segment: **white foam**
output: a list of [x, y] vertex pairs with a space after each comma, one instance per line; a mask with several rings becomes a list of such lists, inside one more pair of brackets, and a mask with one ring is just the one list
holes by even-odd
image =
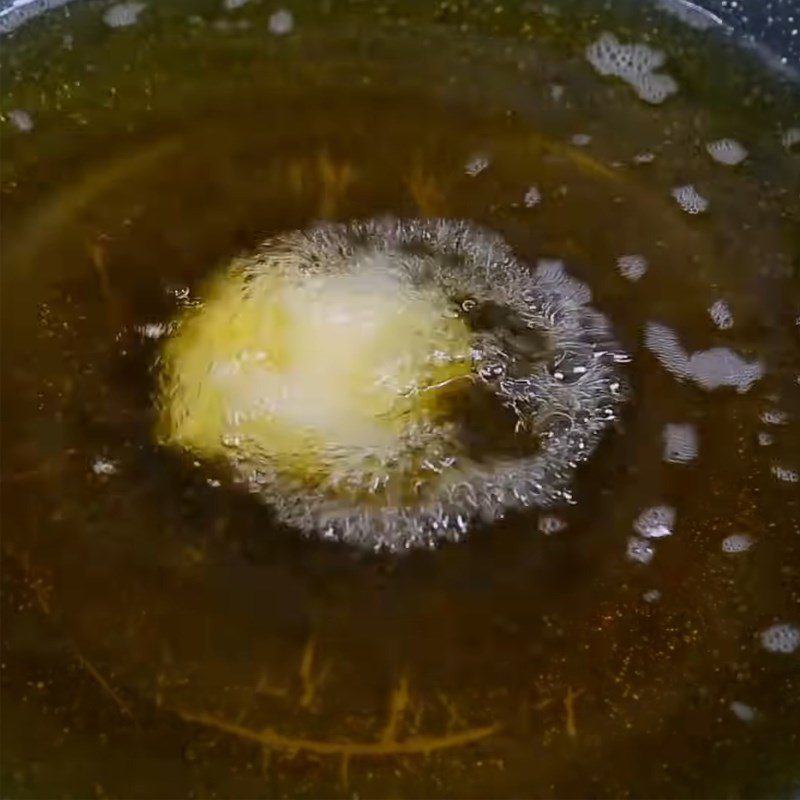
[[664, 65], [665, 57], [663, 52], [641, 44], [622, 44], [613, 34], [606, 32], [586, 48], [585, 54], [587, 59], [597, 72], [604, 76], [615, 76], [631, 86], [641, 99], [652, 104], [660, 104], [678, 90], [677, 84], [671, 76], [653, 71]]

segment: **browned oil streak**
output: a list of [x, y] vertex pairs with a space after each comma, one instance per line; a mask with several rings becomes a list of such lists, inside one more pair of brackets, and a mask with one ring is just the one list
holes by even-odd
[[76, 660], [79, 664], [95, 681], [108, 696], [115, 702], [121, 713], [129, 717], [133, 718], [133, 713], [131, 709], [114, 689], [107, 680], [91, 662], [83, 655], [73, 641], [71, 645]]
[[574, 707], [575, 700], [583, 693], [583, 689], [575, 691], [569, 686], [564, 699], [564, 705], [566, 718], [565, 725], [567, 734], [574, 739], [577, 735], [577, 731]]
[[289, 736], [269, 728], [256, 730], [204, 713], [195, 713], [177, 710], [177, 714], [185, 721], [198, 724], [277, 750], [293, 753], [301, 751], [322, 756], [340, 756], [348, 759], [352, 757], [379, 757], [421, 754], [463, 746], [489, 737], [499, 731], [501, 726], [496, 724], [440, 736], [418, 736], [399, 741], [378, 741], [370, 742], [318, 740]]

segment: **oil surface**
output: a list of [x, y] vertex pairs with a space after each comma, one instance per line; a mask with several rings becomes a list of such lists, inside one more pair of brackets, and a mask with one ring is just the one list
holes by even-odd
[[[620, 6], [597, 14], [594, 3], [528, 3], [523, 12], [495, 3], [294, 4], [229, 3], [73, 4], [17, 29], [2, 50], [2, 195], [3, 791], [11, 797], [392, 796], [793, 796], [800, 788], [800, 593], [800, 354], [798, 88], [725, 42], [657, 13]], [[497, 232], [527, 264], [558, 259], [591, 293], [632, 362], [623, 369], [631, 392], [619, 421], [576, 475], [572, 504], [509, 515], [458, 543], [397, 558], [301, 537], [213, 468], [156, 445], [155, 363], [171, 322], [208, 277], [269, 236], [309, 225], [387, 216], [464, 219]]]

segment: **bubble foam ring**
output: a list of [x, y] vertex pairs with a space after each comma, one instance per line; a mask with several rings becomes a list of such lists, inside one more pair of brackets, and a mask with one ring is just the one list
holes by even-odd
[[588, 305], [592, 293], [568, 275], [560, 261], [543, 261], [535, 268], [519, 260], [499, 236], [461, 221], [384, 219], [320, 226], [271, 238], [209, 283], [203, 301], [181, 312], [160, 355], [159, 439], [212, 462], [227, 464], [235, 480], [273, 507], [280, 520], [307, 533], [368, 548], [396, 552], [462, 538], [474, 522], [492, 522], [513, 508], [542, 507], [572, 498], [569, 489], [575, 467], [589, 456], [616, 415], [626, 392], [618, 365], [627, 359], [614, 342], [607, 319]]

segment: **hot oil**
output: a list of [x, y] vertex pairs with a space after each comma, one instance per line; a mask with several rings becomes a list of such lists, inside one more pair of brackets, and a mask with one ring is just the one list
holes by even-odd
[[[658, 105], [647, 104], [623, 80], [598, 74], [584, 53], [608, 29], [623, 43], [644, 41], [629, 18], [511, 13], [442, 9], [372, 16], [356, 6], [340, 17], [308, 5], [277, 21], [261, 7], [141, 9], [134, 25], [110, 28], [99, 5], [87, 4], [19, 30], [2, 67], [13, 76], [4, 99], [3, 289], [4, 705], [6, 765], [18, 796], [89, 792], [159, 796], [213, 791], [240, 796], [392, 795], [785, 794], [796, 788], [798, 449], [797, 155], [785, 146], [800, 107], [792, 86], [751, 79], [733, 103], [731, 85], [708, 92], [692, 35], [673, 35], [666, 19], [658, 42], [678, 91]], [[631, 390], [621, 418], [577, 475], [571, 504], [513, 514], [455, 544], [398, 558], [302, 537], [231, 481], [224, 464], [205, 463], [155, 444], [157, 358], [170, 325], [213, 274], [275, 232], [378, 216], [463, 218], [501, 234], [522, 260], [561, 259], [569, 274], [587, 284], [632, 362], [623, 369]], [[705, 145], [726, 138], [740, 142], [749, 155], [736, 166], [713, 160]], [[709, 202], [703, 213], [686, 214], [672, 192], [688, 185]], [[37, 53], [66, 44], [48, 64], [32, 68]], [[34, 127], [24, 131], [13, 111], [26, 110]], [[654, 324], [678, 341], [646, 338]]]

